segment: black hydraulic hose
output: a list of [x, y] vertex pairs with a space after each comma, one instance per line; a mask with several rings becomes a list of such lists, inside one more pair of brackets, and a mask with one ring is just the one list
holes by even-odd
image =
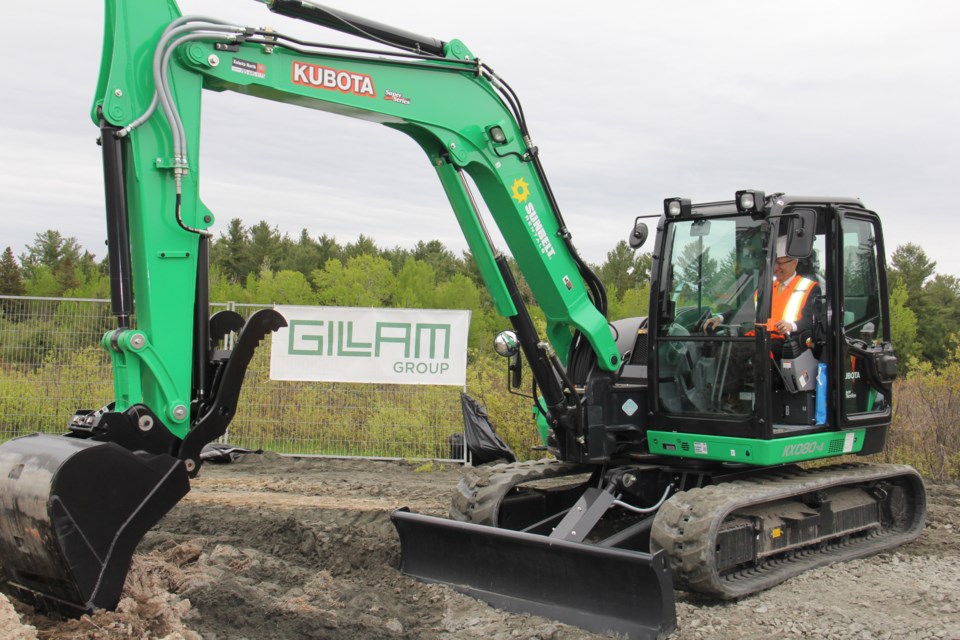
[[133, 311], [133, 298], [131, 257], [129, 239], [128, 205], [126, 195], [123, 162], [123, 140], [116, 135], [120, 128], [108, 125], [101, 120], [101, 130], [100, 143], [102, 148], [106, 207], [108, 255], [110, 279], [111, 307], [112, 313], [117, 319], [119, 328], [130, 328]]
[[[399, 63], [408, 61], [418, 61], [429, 60], [433, 62], [450, 63], [448, 69], [460, 72], [471, 71], [477, 66], [473, 60], [462, 60], [410, 52], [406, 53], [345, 45], [340, 45], [324, 42], [305, 40], [274, 31], [258, 30], [254, 32], [255, 37], [248, 37], [245, 42], [266, 45], [279, 45], [301, 53], [316, 54], [312, 49], [323, 49], [325, 55], [347, 59], [368, 60], [370, 58], [332, 53], [328, 51], [340, 51], [363, 54], [369, 54], [377, 56], [376, 63]], [[428, 67], [418, 64], [417, 69], [430, 70], [445, 69], [442, 67]], [[397, 60], [382, 57], [388, 56]]]
[[340, 11], [298, 0], [271, 0], [267, 5], [272, 12], [302, 20], [345, 33], [400, 48], [416, 52], [424, 52], [443, 57], [445, 43], [434, 38], [420, 35]]
[[559, 418], [555, 412], [566, 406], [563, 390], [552, 370], [543, 360], [539, 344], [540, 342], [534, 325], [525, 305], [505, 256], [501, 254], [496, 259], [499, 270], [518, 313], [509, 319], [517, 335], [520, 346], [531, 369], [532, 377], [540, 388], [548, 409], [554, 419]]
[[521, 103], [515, 91], [486, 64], [480, 63], [480, 67], [488, 75], [494, 86], [509, 105], [512, 112], [516, 120], [522, 136], [528, 137], [529, 133]]
[[[563, 239], [575, 262], [581, 275], [588, 287], [591, 299], [600, 312], [605, 316], [607, 315], [608, 303], [604, 285], [584, 261], [571, 241], [569, 232], [550, 184], [539, 158], [537, 147], [530, 146], [528, 159], [533, 162], [535, 170], [544, 188], [545, 194], [557, 218], [560, 227], [558, 234]], [[507, 103], [517, 122], [521, 133], [530, 145], [529, 132], [519, 97], [507, 83], [497, 76], [490, 66], [481, 63], [481, 68], [489, 77], [500, 95]]]
[[196, 288], [194, 318], [194, 396], [201, 405], [206, 398], [210, 387], [210, 369], [209, 365], [210, 355], [209, 298], [209, 236], [200, 235], [198, 242]]
[[[596, 308], [606, 317], [608, 312], [608, 301], [606, 291], [602, 282], [585, 262], [573, 244], [558, 204], [539, 158], [538, 150], [532, 143], [519, 97], [508, 84], [496, 75], [492, 68], [484, 64], [479, 64], [482, 71], [487, 74], [494, 87], [516, 119], [519, 128], [528, 146], [528, 152], [523, 159], [532, 162], [543, 187], [548, 201], [556, 216], [559, 225], [558, 234], [563, 240], [576, 264], [580, 275], [587, 287], [590, 298]], [[567, 357], [567, 373], [571, 376], [574, 383], [584, 384], [593, 368], [596, 360], [596, 355], [592, 347], [580, 331], [575, 331]]]

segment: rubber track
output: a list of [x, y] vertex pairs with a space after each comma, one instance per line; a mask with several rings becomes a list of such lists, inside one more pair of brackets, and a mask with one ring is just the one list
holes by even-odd
[[[698, 592], [725, 599], [738, 598], [766, 589], [808, 570], [833, 563], [871, 555], [912, 541], [922, 533], [926, 509], [922, 479], [913, 468], [905, 465], [846, 464], [807, 470], [792, 470], [680, 492], [666, 502], [656, 516], [651, 535], [651, 552], [664, 548], [670, 557], [675, 588]], [[878, 531], [860, 538], [839, 538], [836, 542], [779, 556], [753, 568], [721, 576], [716, 569], [716, 541], [721, 524], [729, 514], [744, 507], [766, 503], [837, 486], [861, 484], [896, 478], [910, 478], [914, 495], [908, 497], [913, 508], [906, 526], [898, 530]]]
[[449, 513], [451, 519], [466, 522], [485, 525], [497, 526], [499, 507], [504, 497], [517, 485], [537, 480], [589, 472], [590, 468], [549, 459], [542, 459], [515, 463], [508, 463], [470, 468], [460, 480], [454, 493]]

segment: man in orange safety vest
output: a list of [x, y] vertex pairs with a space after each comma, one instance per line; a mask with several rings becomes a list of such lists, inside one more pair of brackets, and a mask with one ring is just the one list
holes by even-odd
[[[774, 279], [772, 290], [772, 307], [766, 326], [773, 339], [778, 341], [774, 346], [781, 346], [786, 334], [802, 334], [812, 329], [820, 296], [820, 287], [816, 281], [797, 274], [798, 259], [786, 255], [785, 238], [781, 237], [777, 244], [777, 257], [773, 267]], [[713, 332], [724, 320], [724, 315], [716, 315], [703, 322], [704, 329]], [[753, 296], [755, 303], [757, 294]]]

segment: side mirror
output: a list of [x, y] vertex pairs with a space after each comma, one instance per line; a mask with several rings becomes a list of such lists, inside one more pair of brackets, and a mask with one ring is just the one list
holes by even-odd
[[494, 349], [498, 355], [509, 358], [518, 354], [519, 350], [519, 342], [515, 332], [507, 330], [499, 332], [494, 340]]
[[787, 239], [786, 252], [788, 256], [796, 258], [806, 258], [811, 254], [816, 234], [816, 212], [812, 209], [795, 209], [789, 215], [787, 226]]
[[497, 354], [508, 359], [508, 384], [511, 389], [519, 389], [522, 383], [522, 366], [520, 355], [519, 342], [515, 332], [507, 330], [501, 332], [495, 337], [494, 344], [494, 348]]
[[646, 224], [642, 222], [638, 218], [635, 222], [633, 230], [629, 236], [628, 241], [629, 246], [633, 249], [636, 250], [643, 246], [648, 236], [648, 228]]

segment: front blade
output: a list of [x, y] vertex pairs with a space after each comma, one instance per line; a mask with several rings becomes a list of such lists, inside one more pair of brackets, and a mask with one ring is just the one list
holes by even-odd
[[132, 555], [142, 536], [188, 492], [189, 484], [183, 462], [171, 456], [133, 453], [113, 443], [36, 434], [9, 441], [0, 446], [0, 565], [6, 585], [18, 597], [43, 611], [73, 617], [99, 608], [112, 609], [117, 605]]
[[446, 584], [462, 592], [509, 611], [539, 615], [600, 633], [620, 634], [626, 638], [643, 640], [665, 638], [676, 628], [675, 604], [670, 571], [664, 553], [650, 554], [569, 542], [526, 533], [414, 514], [406, 510], [398, 510], [391, 515], [401, 541], [401, 571], [425, 581]]

